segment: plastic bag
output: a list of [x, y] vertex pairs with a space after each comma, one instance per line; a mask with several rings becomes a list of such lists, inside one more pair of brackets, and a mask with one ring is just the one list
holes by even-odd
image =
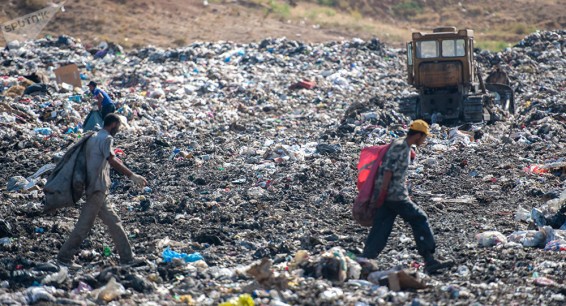
[[546, 236], [544, 232], [540, 231], [528, 230], [530, 231], [518, 231], [513, 233], [507, 237], [508, 241], [517, 243], [521, 243], [525, 247], [538, 247], [544, 245], [545, 240]]
[[478, 245], [485, 247], [489, 247], [494, 246], [498, 244], [503, 243], [503, 244], [507, 243], [507, 238], [501, 233], [497, 231], [488, 231], [476, 235], [476, 239], [478, 243]]
[[112, 277], [109, 281], [104, 287], [100, 288], [97, 295], [97, 299], [102, 301], [109, 302], [120, 297], [122, 295], [126, 293], [126, 291], [123, 285], [117, 282], [116, 281], [114, 277]]
[[515, 213], [515, 221], [524, 221], [529, 222], [531, 219], [532, 221], [531, 214], [528, 210], [527, 210], [521, 207], [519, 207]]
[[57, 272], [49, 275], [44, 278], [41, 282], [43, 284], [49, 284], [53, 283], [60, 284], [64, 282], [67, 279], [68, 275], [68, 269], [65, 267], [61, 267], [60, 271]]
[[553, 241], [549, 241], [545, 246], [544, 250], [547, 251], [566, 251], [566, 240], [551, 240]]
[[180, 253], [173, 251], [168, 247], [163, 251], [162, 255], [164, 263], [165, 262], [170, 262], [175, 258], [180, 258], [184, 260], [186, 262], [195, 262], [201, 260], [203, 260], [203, 256], [200, 253], [196, 252], [192, 254]]

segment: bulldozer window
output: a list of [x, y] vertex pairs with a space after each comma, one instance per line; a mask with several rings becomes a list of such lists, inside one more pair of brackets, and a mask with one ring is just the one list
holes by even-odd
[[418, 41], [417, 44], [417, 57], [420, 58], [432, 58], [439, 57], [439, 51], [438, 42], [436, 41]]
[[456, 39], [454, 40], [443, 40], [442, 43], [442, 56], [445, 57], [458, 57], [465, 56], [465, 43], [463, 39]]

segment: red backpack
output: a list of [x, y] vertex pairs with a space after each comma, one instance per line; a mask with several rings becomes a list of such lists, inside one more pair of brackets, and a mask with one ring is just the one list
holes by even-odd
[[352, 208], [353, 219], [359, 224], [366, 227], [372, 226], [375, 214], [378, 207], [375, 205], [370, 205], [371, 198], [374, 190], [375, 179], [384, 157], [388, 150], [391, 144], [386, 144], [386, 145], [366, 147], [367, 148], [362, 149], [359, 162], [357, 166], [359, 172], [358, 174], [357, 187], [359, 192]]

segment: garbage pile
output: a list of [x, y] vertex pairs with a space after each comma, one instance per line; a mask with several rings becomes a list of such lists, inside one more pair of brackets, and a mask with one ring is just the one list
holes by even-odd
[[[387, 248], [375, 261], [359, 258], [368, 231], [352, 221], [350, 208], [356, 195], [356, 163], [362, 148], [405, 136], [410, 119], [397, 111], [397, 98], [412, 95], [406, 80], [405, 51], [390, 48], [377, 39], [311, 44], [281, 38], [246, 44], [198, 42], [183, 48], [165, 50], [149, 47], [124, 53], [118, 46], [106, 43], [93, 50], [71, 39], [46, 38], [0, 51], [3, 69], [0, 84], [0, 304], [113, 302], [143, 304], [233, 305], [352, 304], [359, 305], [412, 303], [559, 304], [565, 301], [563, 229], [535, 222], [533, 208], [550, 218], [552, 212], [541, 205], [563, 201], [566, 175], [565, 67], [565, 31], [532, 33], [514, 47], [498, 53], [482, 51], [475, 55], [485, 72], [499, 65], [511, 76], [518, 112], [505, 122], [456, 126], [431, 125], [433, 135], [419, 151], [408, 173], [412, 197], [427, 212], [437, 239], [437, 254], [455, 259], [456, 266], [444, 274], [425, 276], [422, 259], [417, 254], [410, 229], [400, 223], [395, 226]], [[116, 207], [136, 254], [145, 261], [140, 265], [122, 268], [103, 225], [97, 223], [74, 260], [84, 267], [72, 272], [53, 264], [55, 255], [75, 224], [79, 209], [62, 209], [53, 216], [42, 213], [42, 188], [48, 174], [68, 146], [84, 135], [83, 123], [94, 102], [84, 88], [58, 83], [54, 70], [71, 63], [77, 65], [83, 85], [92, 79], [116, 98], [117, 112], [126, 118], [128, 128], [115, 137], [116, 154], [129, 168], [147, 178], [150, 184], [141, 191], [115, 172], [109, 200]], [[48, 77], [52, 95], [22, 95], [26, 76], [37, 70]]]

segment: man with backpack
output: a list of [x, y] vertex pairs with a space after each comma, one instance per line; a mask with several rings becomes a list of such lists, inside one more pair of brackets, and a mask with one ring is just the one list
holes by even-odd
[[453, 262], [441, 262], [434, 258], [435, 244], [433, 233], [429, 226], [427, 214], [410, 199], [408, 189], [406, 184], [408, 168], [410, 162], [412, 145], [420, 146], [424, 144], [429, 133], [429, 126], [424, 120], [415, 120], [410, 126], [406, 138], [398, 139], [392, 142], [387, 152], [384, 156], [375, 179], [374, 191], [369, 205], [377, 207], [372, 227], [368, 236], [362, 256], [368, 258], [376, 258], [385, 247], [395, 221], [398, 215], [411, 226], [419, 254], [425, 259], [425, 271], [430, 274], [434, 273], [442, 269], [452, 266]]
[[74, 269], [81, 268], [76, 264], [72, 263], [72, 258], [92, 228], [97, 217], [98, 216], [108, 228], [110, 235], [116, 246], [122, 265], [130, 265], [134, 263], [134, 259], [130, 244], [122, 226], [121, 221], [106, 199], [110, 186], [110, 166], [133, 181], [136, 185], [141, 187], [147, 185], [146, 179], [130, 170], [119, 160], [113, 154], [113, 138], [119, 131], [121, 124], [120, 116], [113, 114], [108, 114], [104, 120], [104, 128], [89, 138], [84, 145], [86, 164], [86, 201], [83, 205], [81, 213], [73, 231], [68, 239], [61, 248], [57, 257], [58, 264]]

